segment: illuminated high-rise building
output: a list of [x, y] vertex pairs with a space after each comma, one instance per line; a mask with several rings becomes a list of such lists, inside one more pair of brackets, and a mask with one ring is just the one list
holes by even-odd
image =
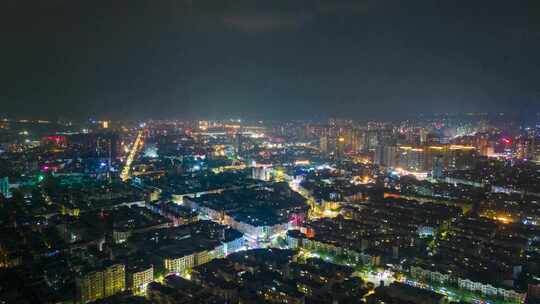
[[392, 167], [396, 167], [398, 164], [398, 154], [399, 152], [397, 146], [385, 146], [383, 158], [383, 160], [386, 165], [387, 166]]
[[271, 168], [269, 168], [265, 166], [257, 166], [252, 168], [252, 175], [251, 175], [253, 179], [256, 179], [265, 181], [269, 181], [271, 178]]
[[328, 140], [328, 136], [325, 134], [326, 135], [322, 135], [319, 140], [319, 148], [321, 153], [325, 155], [327, 155], [329, 152], [328, 146], [329, 146]]
[[384, 149], [385, 147], [380, 145], [375, 149], [373, 159], [373, 163], [377, 165], [384, 166], [384, 160], [383, 162], [384, 154]]
[[119, 264], [115, 264], [108, 267], [103, 271], [104, 289], [104, 296], [107, 297], [121, 292], [125, 290], [125, 265]]
[[84, 275], [76, 281], [77, 286], [77, 290], [79, 303], [83, 303], [83, 304], [95, 301], [104, 297], [104, 287], [103, 272], [99, 271], [94, 271]]
[[385, 167], [396, 167], [398, 166], [399, 156], [399, 150], [397, 146], [385, 146], [379, 145], [375, 150], [374, 159], [374, 163]]
[[532, 154], [532, 147], [533, 145], [532, 138], [526, 137], [527, 136], [523, 136], [515, 139], [515, 156], [520, 159], [530, 159], [530, 158]]
[[443, 135], [440, 133], [442, 132], [431, 132], [426, 135], [426, 144], [433, 145], [437, 145], [443, 143]]
[[492, 146], [490, 144], [489, 137], [487, 133], [476, 134], [476, 141], [474, 145], [478, 150], [481, 156], [489, 156], [490, 154], [490, 150], [492, 150]]
[[243, 150], [243, 137], [240, 129], [236, 134], [235, 137], [235, 152], [238, 157], [242, 156]]
[[531, 143], [530, 143], [528, 155], [530, 160], [535, 162], [540, 163], [540, 131], [535, 131], [531, 136]]
[[350, 141], [350, 147], [352, 152], [357, 153], [361, 151], [362, 149], [361, 133], [359, 129], [354, 128], [351, 130]]
[[125, 266], [122, 264], [114, 264], [100, 271], [94, 271], [87, 273], [76, 280], [77, 290], [77, 296], [79, 303], [87, 303], [111, 296], [124, 291], [126, 287], [125, 280]]
[[3, 177], [1, 178], [0, 179], [0, 194], [1, 194], [6, 198], [12, 197], [9, 189], [9, 181], [8, 177]]
[[405, 146], [401, 146], [399, 154], [399, 166], [404, 169], [410, 171], [416, 172], [425, 171], [425, 154], [423, 148], [418, 148]]
[[369, 151], [373, 151], [379, 144], [379, 137], [376, 131], [377, 130], [370, 130], [366, 132], [365, 137], [365, 149]]
[[426, 129], [422, 128], [418, 131], [419, 136], [420, 144], [426, 144], [427, 142], [429, 132]]
[[131, 268], [128, 272], [127, 278], [129, 289], [135, 294], [143, 294], [146, 290], [147, 285], [154, 280], [154, 269], [152, 265], [146, 267], [135, 267]]
[[535, 134], [533, 137], [532, 150], [531, 155], [531, 159], [536, 162], [540, 163], [540, 132], [539, 134]]
[[114, 159], [121, 154], [119, 141], [120, 143], [119, 134], [112, 132], [103, 132], [99, 133], [86, 133], [74, 134], [67, 136], [65, 140], [68, 148], [76, 150], [84, 156], [91, 157], [96, 157], [104, 159], [110, 158]]
[[438, 155], [433, 158], [432, 167], [432, 173], [431, 171], [432, 176], [434, 179], [438, 179], [442, 177], [443, 174], [444, 164], [443, 156], [442, 155]]
[[347, 144], [346, 139], [344, 136], [339, 136], [336, 141], [336, 151], [335, 156], [337, 159], [341, 159], [344, 157], [345, 153], [345, 149]]

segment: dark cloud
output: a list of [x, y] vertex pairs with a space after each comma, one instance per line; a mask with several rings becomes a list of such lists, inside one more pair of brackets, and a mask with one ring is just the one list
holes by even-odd
[[223, 17], [223, 21], [228, 28], [250, 33], [279, 31], [290, 30], [297, 30], [319, 16], [336, 15], [366, 14], [375, 4], [371, 1], [343, 1], [337, 0], [326, 2], [317, 2], [309, 4], [306, 3], [300, 6], [296, 3], [292, 2], [288, 5], [279, 6], [268, 12], [258, 11], [256, 7], [248, 8], [246, 13], [229, 15], [226, 13]]
[[5, 114], [53, 116], [57, 115], [80, 116], [100, 115], [112, 117], [218, 115], [260, 114], [272, 117], [326, 115], [370, 116], [375, 114], [394, 115], [422, 111], [465, 111], [482, 109], [505, 110], [535, 109], [540, 106], [537, 79], [540, 72], [539, 1], [519, 1], [519, 5], [507, 1], [379, 0], [159, 0], [106, 0], [84, 1], [62, 0], [0, 0], [0, 68], [0, 107]]
[[252, 33], [261, 32], [266, 32], [297, 29], [309, 21], [313, 17], [306, 15], [284, 14], [271, 14], [257, 13], [259, 14], [237, 15], [224, 16], [223, 19], [224, 24], [230, 28], [244, 32]]
[[363, 14], [369, 12], [370, 9], [374, 9], [378, 4], [379, 8], [384, 0], [380, 0], [380, 2], [376, 3], [373, 1], [331, 1], [319, 3], [317, 6], [318, 12], [322, 14]]

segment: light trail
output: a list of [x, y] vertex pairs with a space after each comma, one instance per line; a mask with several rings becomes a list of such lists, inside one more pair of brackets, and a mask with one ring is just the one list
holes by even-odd
[[133, 145], [129, 153], [124, 166], [120, 175], [121, 181], [125, 181], [129, 179], [131, 175], [131, 166], [135, 157], [137, 153], [142, 147], [144, 145], [143, 138], [143, 133], [142, 131], [138, 131], [137, 137], [133, 144]]

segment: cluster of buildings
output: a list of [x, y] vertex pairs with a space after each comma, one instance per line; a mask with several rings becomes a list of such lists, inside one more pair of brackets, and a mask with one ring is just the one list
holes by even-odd
[[146, 300], [141, 304], [148, 304], [152, 303], [159, 304], [171, 304], [175, 303], [196, 304], [227, 304], [228, 301], [219, 296], [217, 296], [211, 293], [198, 284], [190, 280], [174, 275], [170, 275], [164, 278], [163, 283], [155, 282], [148, 285]]
[[394, 122], [358, 122], [340, 119], [323, 122], [169, 121], [150, 121], [143, 123], [115, 123], [108, 121], [90, 121], [80, 125], [39, 123], [48, 130], [37, 132], [29, 124], [0, 121], [0, 299], [8, 303], [262, 303], [432, 303], [496, 301], [522, 303], [540, 298], [540, 233], [539, 168], [537, 163], [537, 128], [514, 130], [484, 116], [466, 122], [450, 117]]
[[534, 256], [537, 256], [539, 233], [538, 228], [519, 224], [510, 224], [484, 218], [464, 217], [452, 224], [444, 237], [439, 239], [434, 254], [427, 259], [419, 259], [417, 266], [425, 270], [441, 273], [438, 280], [441, 283], [453, 282], [463, 289], [480, 292], [485, 295], [496, 296], [512, 301], [519, 302], [525, 300], [525, 292], [515, 292], [520, 287], [520, 280], [525, 271], [532, 273], [538, 271], [539, 264], [535, 260]]
[[350, 267], [333, 264], [320, 259], [298, 260], [293, 251], [277, 249], [256, 249], [233, 254], [224, 259], [216, 259], [209, 263], [195, 268], [192, 274], [193, 281], [199, 284], [211, 293], [234, 303], [326, 303], [346, 301], [361, 297], [367, 293], [367, 289], [360, 279], [351, 277], [354, 270]]
[[139, 232], [131, 237], [127, 246], [111, 247], [109, 255], [113, 257], [116, 263], [96, 270], [82, 270], [76, 281], [77, 287], [76, 302], [81, 303], [87, 303], [111, 296], [128, 290], [133, 295], [145, 295], [149, 284], [155, 281], [155, 274], [160, 273], [162, 277], [171, 274], [185, 274], [191, 269], [217, 258], [222, 258], [242, 248], [244, 241], [242, 234], [237, 231], [209, 221], [199, 221], [194, 223], [176, 227], [166, 228], [159, 228]]
[[203, 264], [215, 258], [222, 257], [241, 249], [244, 245], [244, 238], [242, 234], [236, 230], [218, 224], [210, 221], [201, 220], [195, 223], [177, 227], [146, 232], [138, 235], [132, 241], [133, 247], [146, 253], [150, 253], [159, 260], [166, 273], [177, 273], [181, 274], [195, 266]]
[[148, 209], [154, 212], [163, 216], [172, 221], [173, 226], [179, 226], [193, 223], [198, 221], [199, 217], [198, 213], [189, 208], [172, 202], [162, 201], [154, 202], [147, 205]]
[[299, 230], [289, 231], [287, 237], [288, 243], [291, 248], [301, 248], [313, 251], [329, 252], [334, 255], [343, 256], [351, 260], [374, 266], [389, 264], [399, 264], [403, 259], [413, 257], [421, 253], [429, 243], [423, 238], [432, 237], [448, 226], [450, 222], [460, 215], [461, 209], [430, 203], [420, 203], [413, 201], [387, 199], [383, 202], [359, 204], [353, 207], [342, 210], [345, 217], [341, 216], [333, 218], [322, 218], [308, 223]]
[[344, 217], [324, 218], [309, 222], [302, 229], [289, 231], [287, 236], [288, 246], [320, 255], [328, 255], [347, 264], [356, 264], [387, 268], [388, 267], [405, 275], [401, 281], [413, 286], [444, 286], [514, 303], [523, 303], [526, 298], [527, 275], [538, 271], [538, 249], [540, 232], [536, 226], [492, 220], [484, 217], [469, 217], [462, 215], [462, 209], [457, 207], [392, 198], [388, 198], [383, 202], [358, 204], [341, 210]]
[[444, 175], [444, 181], [450, 183], [456, 183], [465, 184], [481, 188], [488, 188], [489, 192], [526, 195], [540, 197], [540, 178], [538, 175], [538, 167], [535, 163], [527, 162], [498, 161], [492, 160], [485, 160], [477, 161], [475, 165], [469, 169], [450, 171]]
[[293, 251], [273, 248], [271, 249], [254, 249], [232, 254], [223, 259], [218, 259], [194, 268], [189, 281], [173, 275], [165, 278], [164, 283], [152, 283], [148, 289], [148, 298], [154, 303], [252, 303], [311, 303], [315, 304], [332, 303], [435, 303], [440, 304], [449, 302], [446, 296], [430, 291], [397, 282], [377, 287], [357, 276], [353, 268], [329, 262], [319, 258], [305, 258]]
[[77, 298], [79, 298], [81, 303], [89, 303], [103, 298], [112, 296], [118, 293], [123, 292], [126, 288], [125, 265], [115, 264], [101, 269], [88, 272], [81, 277], [77, 279], [77, 290], [78, 294]]
[[250, 241], [259, 242], [266, 242], [285, 232], [291, 227], [297, 226], [306, 218], [308, 207], [305, 203], [305, 199], [298, 193], [290, 189], [284, 182], [255, 188], [245, 188], [234, 190], [229, 190], [216, 194], [207, 194], [194, 198], [186, 198], [183, 204], [199, 211], [202, 216], [227, 225], [245, 234]]
[[515, 193], [511, 194], [501, 193], [493, 193], [486, 197], [486, 198], [478, 208], [478, 212], [481, 216], [504, 222], [513, 223], [521, 223], [532, 226], [538, 226], [540, 222], [540, 198], [535, 196], [525, 196]]
[[111, 261], [95, 269], [87, 269], [78, 276], [75, 281], [76, 286], [75, 303], [89, 303], [101, 300], [115, 296], [122, 296], [130, 294], [141, 296], [145, 294], [148, 286], [154, 281], [154, 269], [152, 265], [147, 265], [139, 263], [131, 263], [126, 265], [121, 263], [115, 263]]
[[82, 176], [73, 176], [49, 175], [43, 180], [44, 186], [44, 195], [47, 201], [47, 205], [58, 206], [61, 212], [71, 214], [82, 211], [87, 211], [113, 208], [119, 205], [128, 205], [143, 204], [146, 198], [146, 194], [142, 191], [138, 191], [128, 185], [118, 182], [110, 182]]
[[191, 198], [198, 197], [205, 194], [219, 193], [225, 190], [246, 187], [253, 187], [260, 183], [250, 178], [250, 173], [246, 170], [232, 170], [219, 173], [210, 172], [183, 174], [170, 174], [163, 176], [157, 176], [150, 175], [140, 178], [140, 182], [136, 183], [141, 187], [145, 188], [152, 192], [158, 191], [158, 195], [155, 200], [162, 198], [169, 198], [178, 204], [182, 204], [185, 198]]
[[376, 148], [373, 159], [373, 162], [378, 165], [404, 171], [414, 173], [424, 173], [435, 178], [441, 178], [444, 170], [456, 170], [469, 168], [473, 165], [476, 148], [472, 146], [455, 145], [447, 144], [443, 145], [404, 146], [380, 145]]

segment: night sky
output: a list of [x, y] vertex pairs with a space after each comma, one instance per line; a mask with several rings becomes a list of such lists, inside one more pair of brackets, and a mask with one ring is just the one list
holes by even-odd
[[368, 0], [364, 1], [322, 0], [100, 0], [94, 1], [72, 0], [2, 0], [0, 4], [0, 112], [15, 116], [89, 118], [144, 118], [225, 117], [308, 118], [317, 116], [370, 117], [398, 117], [403, 114], [478, 111], [540, 111], [540, 1], [508, 0], [504, 1]]

